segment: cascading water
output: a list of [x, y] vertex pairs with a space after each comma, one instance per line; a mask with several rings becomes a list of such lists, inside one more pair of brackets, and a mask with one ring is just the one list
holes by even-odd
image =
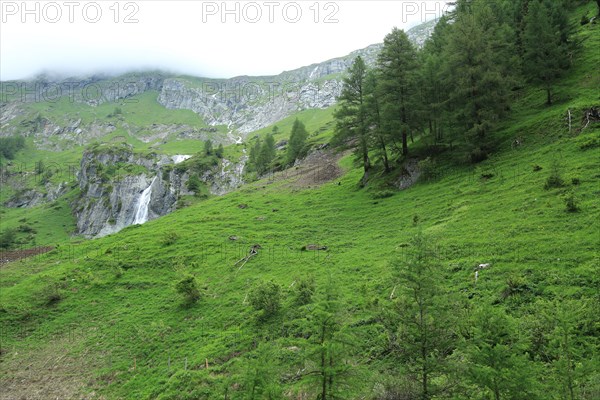
[[234, 187], [238, 187], [242, 185], [243, 183], [243, 173], [248, 157], [246, 154], [246, 149], [242, 149], [243, 154], [240, 158], [239, 162], [235, 167], [235, 171], [234, 176], [232, 180], [232, 186]]
[[133, 224], [142, 224], [148, 221], [148, 207], [151, 199], [152, 191], [152, 187], [157, 177], [154, 177], [151, 183], [142, 193], [136, 204], [136, 209]]

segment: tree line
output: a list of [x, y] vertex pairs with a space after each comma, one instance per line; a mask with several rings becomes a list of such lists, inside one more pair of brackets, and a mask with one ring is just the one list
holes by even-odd
[[574, 26], [569, 23], [568, 12], [575, 4], [566, 0], [457, 0], [454, 10], [442, 17], [422, 49], [417, 49], [402, 30], [395, 28], [386, 36], [375, 66], [369, 69], [360, 56], [355, 59], [343, 81], [343, 86], [335, 116], [336, 120], [335, 140], [339, 143], [349, 143], [364, 171], [363, 184], [367, 182], [371, 169], [378, 164], [386, 172], [392, 170], [392, 160], [401, 161], [408, 156], [410, 146], [417, 135], [425, 139], [431, 148], [452, 148], [453, 144], [461, 144], [467, 149], [471, 163], [484, 160], [491, 149], [490, 133], [510, 110], [515, 95], [527, 84], [537, 85], [546, 92], [546, 104], [553, 104], [553, 86], [571, 65], [571, 57], [577, 46], [572, 39]]
[[282, 158], [278, 160], [274, 136], [280, 132], [278, 126], [274, 126], [271, 132], [266, 135], [263, 140], [258, 136], [250, 149], [248, 160], [248, 171], [255, 172], [257, 176], [263, 175], [269, 171], [280, 169], [284, 167], [293, 165], [295, 161], [304, 157], [308, 150], [307, 141], [309, 134], [303, 122], [296, 118], [290, 132], [289, 141], [285, 143], [286, 149], [285, 153]]

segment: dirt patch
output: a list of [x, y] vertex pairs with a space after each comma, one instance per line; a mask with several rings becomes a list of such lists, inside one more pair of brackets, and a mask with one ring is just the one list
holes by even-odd
[[44, 348], [33, 351], [24, 349], [16, 350], [7, 350], [0, 359], [0, 400], [47, 400], [52, 399], [87, 400], [98, 399], [97, 395], [86, 390], [86, 383], [90, 382], [89, 370], [91, 366], [83, 360], [74, 357], [69, 353], [72, 343], [67, 340], [60, 340], [49, 344]]
[[286, 170], [274, 173], [267, 178], [270, 183], [284, 180], [288, 180], [291, 187], [296, 188], [304, 188], [317, 187], [321, 185], [334, 180], [342, 176], [344, 172], [342, 168], [338, 165], [338, 161], [349, 153], [337, 153], [331, 150], [321, 149], [311, 153], [304, 159], [296, 163], [296, 165]]
[[300, 249], [303, 251], [325, 251], [329, 248], [326, 246], [325, 246], [314, 244], [309, 244], [304, 246]]
[[11, 262], [16, 261], [21, 259], [40, 255], [54, 250], [54, 247], [36, 247], [34, 248], [5, 251], [0, 251], [0, 265]]

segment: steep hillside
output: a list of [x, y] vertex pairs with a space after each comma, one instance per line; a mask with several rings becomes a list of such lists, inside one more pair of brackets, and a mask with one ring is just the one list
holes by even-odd
[[[597, 302], [598, 284], [598, 164], [597, 149], [582, 150], [577, 140], [554, 138], [503, 154], [474, 170], [449, 170], [434, 183], [423, 183], [400, 193], [358, 191], [355, 185], [361, 174], [346, 159], [341, 163], [347, 172], [341, 179], [318, 185], [310, 179], [318, 172], [309, 172], [308, 180], [295, 183], [302, 175], [272, 182], [263, 181], [240, 190], [95, 242], [62, 246], [58, 250], [33, 260], [2, 266], [2, 298], [4, 386], [19, 394], [40, 390], [57, 395], [83, 386], [106, 398], [205, 398], [221, 398], [228, 389], [232, 398], [246, 398], [246, 382], [261, 368], [293, 398], [315, 392], [308, 373], [317, 368], [312, 353], [318, 349], [313, 306], [296, 306], [297, 283], [312, 276], [317, 284], [313, 303], [317, 305], [334, 289], [343, 305], [338, 316], [341, 329], [353, 339], [344, 350], [343, 362], [352, 366], [344, 380], [350, 398], [373, 395], [373, 385], [384, 380], [386, 328], [376, 317], [394, 304], [389, 300], [398, 282], [388, 261], [400, 256], [413, 235], [420, 230], [433, 236], [445, 283], [444, 290], [457, 297], [465, 314], [476, 304], [498, 303], [510, 309], [528, 327], [541, 299], [588, 299]], [[267, 322], [261, 322], [249, 304], [248, 295], [259, 282], [272, 280], [282, 287], [282, 309]], [[568, 180], [579, 179], [576, 195], [580, 213], [567, 213], [562, 192], [544, 190], [553, 157], [560, 150], [563, 155], [562, 175]], [[174, 285], [189, 273], [201, 282], [201, 299], [194, 307], [184, 307]], [[263, 247], [244, 265], [236, 264], [256, 243]], [[475, 283], [472, 268], [481, 263], [491, 263]], [[301, 251], [309, 244], [328, 247], [324, 251]], [[591, 302], [584, 318], [593, 318]], [[580, 385], [590, 387], [591, 374]], [[589, 348], [598, 345], [587, 336]], [[535, 164], [544, 169], [534, 173]]]
[[[361, 55], [373, 64], [381, 46], [374, 45], [343, 57], [269, 77], [240, 77], [229, 79], [208, 79], [157, 72], [131, 73], [116, 77], [100, 76], [67, 79], [46, 76], [30, 81], [2, 82], [0, 96], [0, 137], [25, 136], [25, 148], [17, 153], [14, 160], [0, 159], [0, 204], [3, 222], [1, 231], [16, 230], [16, 244], [21, 247], [51, 245], [75, 235], [90, 237], [115, 232], [133, 223], [139, 195], [164, 171], [173, 169], [174, 163], [164, 168], [169, 157], [186, 157], [203, 152], [206, 140], [226, 146], [223, 158], [191, 170], [190, 163], [179, 165], [180, 177], [175, 185], [161, 185], [163, 196], [154, 191], [150, 207], [161, 211], [149, 212], [152, 219], [211, 194], [220, 195], [242, 184], [246, 158], [243, 138], [255, 131], [251, 138], [276, 123], [281, 125], [280, 141], [289, 134], [288, 122], [297, 117], [306, 118], [315, 143], [319, 134], [331, 135], [331, 113], [341, 86], [341, 76], [356, 56]], [[128, 144], [138, 160], [147, 159], [144, 172], [134, 165], [102, 176], [92, 176], [91, 180], [105, 184], [101, 188], [94, 186], [89, 191], [88, 178], [82, 179], [78, 171], [86, 168], [81, 158], [95, 142], [115, 146]], [[433, 20], [408, 32], [416, 43], [422, 43], [436, 24]], [[187, 189], [188, 178], [197, 175], [204, 186], [196, 195]], [[129, 189], [125, 206], [116, 199]]]
[[[395, 190], [407, 172], [400, 168], [391, 175], [376, 176], [365, 190], [357, 186], [362, 174], [348, 155], [324, 152], [313, 154], [312, 164], [291, 168], [228, 193], [97, 240], [61, 244], [52, 252], [0, 266], [2, 340], [0, 350], [2, 373], [0, 399], [29, 398], [146, 399], [318, 399], [326, 376], [338, 399], [416, 399], [416, 382], [408, 378], [417, 372], [397, 362], [394, 353], [402, 341], [424, 334], [408, 323], [397, 329], [399, 319], [418, 316], [409, 300], [433, 291], [444, 300], [420, 309], [445, 324], [439, 331], [424, 333], [433, 339], [458, 340], [457, 349], [446, 360], [446, 370], [432, 379], [448, 399], [483, 399], [498, 398], [531, 399], [598, 399], [600, 394], [600, 278], [600, 186], [600, 123], [585, 119], [585, 111], [598, 106], [600, 27], [590, 24], [578, 29], [582, 45], [567, 76], [557, 84], [555, 105], [545, 106], [543, 88], [530, 86], [516, 100], [510, 115], [493, 134], [499, 150], [475, 167], [455, 163], [456, 155], [441, 156], [416, 184], [402, 191]], [[313, 113], [311, 131], [316, 139], [331, 115]], [[407, 276], [406, 269], [423, 262], [432, 267], [429, 273]], [[574, 19], [594, 7], [580, 6]], [[278, 123], [287, 129], [291, 120]]]

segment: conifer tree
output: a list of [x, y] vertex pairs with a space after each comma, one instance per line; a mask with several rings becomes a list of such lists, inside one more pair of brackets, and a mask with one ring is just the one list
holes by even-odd
[[383, 128], [382, 122], [381, 103], [377, 77], [375, 70], [369, 70], [366, 75], [364, 84], [365, 94], [366, 121], [368, 128], [368, 132], [373, 141], [384, 167], [385, 173], [390, 172], [391, 169], [389, 161], [388, 148], [388, 139]]
[[397, 341], [395, 348], [396, 354], [411, 376], [414, 376], [420, 387], [420, 399], [428, 400], [440, 390], [433, 382], [443, 373], [447, 358], [455, 347], [454, 339], [452, 313], [453, 302], [451, 294], [442, 292], [442, 272], [429, 238], [419, 233], [414, 237], [405, 257], [397, 259], [391, 264], [399, 280], [398, 300], [395, 305], [396, 315], [390, 317], [396, 320], [397, 330], [393, 335]]
[[298, 159], [305, 155], [306, 147], [306, 141], [308, 137], [308, 132], [307, 132], [304, 124], [300, 120], [296, 119], [293, 124], [288, 144], [287, 157], [288, 164], [292, 164]]
[[416, 81], [418, 66], [416, 50], [404, 31], [395, 28], [385, 37], [383, 47], [379, 56], [377, 65], [379, 71], [384, 125], [393, 144], [398, 147], [397, 142], [401, 140], [400, 150], [405, 157], [408, 153], [408, 135], [412, 135], [413, 130], [418, 122], [416, 108], [417, 90]]
[[546, 101], [547, 105], [552, 105], [552, 87], [557, 78], [561, 76], [565, 70], [569, 68], [568, 24], [563, 22], [566, 18], [565, 9], [554, 5], [555, 0], [532, 0], [529, 4], [529, 9], [525, 19], [525, 26], [522, 39], [524, 50], [523, 70], [525, 75], [531, 82], [542, 84], [546, 92]]
[[266, 172], [269, 168], [272, 162], [275, 157], [275, 144], [273, 136], [268, 133], [260, 148], [260, 150], [256, 159], [256, 169], [259, 175], [261, 175]]
[[316, 369], [306, 374], [314, 377], [315, 386], [318, 390], [317, 400], [333, 400], [343, 398], [347, 398], [343, 392], [341, 383], [349, 371], [349, 365], [343, 361], [347, 355], [346, 349], [352, 342], [343, 328], [342, 319], [342, 304], [340, 300], [338, 291], [331, 277], [329, 277], [328, 282], [323, 292], [319, 297], [311, 316], [312, 328], [311, 342], [314, 342], [309, 356]]
[[260, 138], [257, 138], [254, 144], [250, 149], [250, 150], [248, 158], [248, 163], [251, 168], [255, 170], [260, 152], [261, 146], [261, 142]]
[[204, 143], [204, 151], [205, 155], [212, 155], [213, 151], [213, 147], [212, 142], [210, 139], [207, 139]]
[[443, 140], [445, 128], [448, 123], [447, 103], [449, 99], [450, 89], [449, 91], [450, 84], [444, 73], [443, 67], [445, 60], [443, 52], [447, 39], [447, 33], [449, 30], [449, 25], [447, 21], [447, 17], [443, 17], [437, 24], [432, 35], [426, 42], [423, 49], [419, 55], [421, 67], [419, 71], [418, 84], [420, 91], [421, 119], [425, 124], [435, 144]]
[[499, 19], [493, 12], [486, 0], [459, 1], [444, 53], [444, 62], [446, 78], [451, 85], [449, 89], [451, 94], [450, 101], [451, 110], [456, 124], [454, 131], [465, 136], [466, 142], [478, 147], [503, 114], [508, 110], [510, 102], [510, 93], [514, 80], [514, 66], [518, 64], [515, 53], [515, 32], [508, 25], [500, 23]]
[[339, 106], [334, 115], [336, 119], [335, 136], [336, 141], [341, 142], [349, 139], [355, 141], [354, 149], [356, 157], [361, 160], [364, 173], [361, 184], [365, 185], [368, 179], [371, 166], [369, 155], [369, 135], [366, 118], [365, 89], [365, 82], [367, 71], [366, 66], [362, 58], [359, 55], [354, 61], [348, 71], [348, 76], [344, 77], [342, 92], [338, 98]]
[[215, 152], [216, 157], [221, 158], [223, 158], [224, 153], [224, 149], [223, 144], [219, 144], [216, 151]]

